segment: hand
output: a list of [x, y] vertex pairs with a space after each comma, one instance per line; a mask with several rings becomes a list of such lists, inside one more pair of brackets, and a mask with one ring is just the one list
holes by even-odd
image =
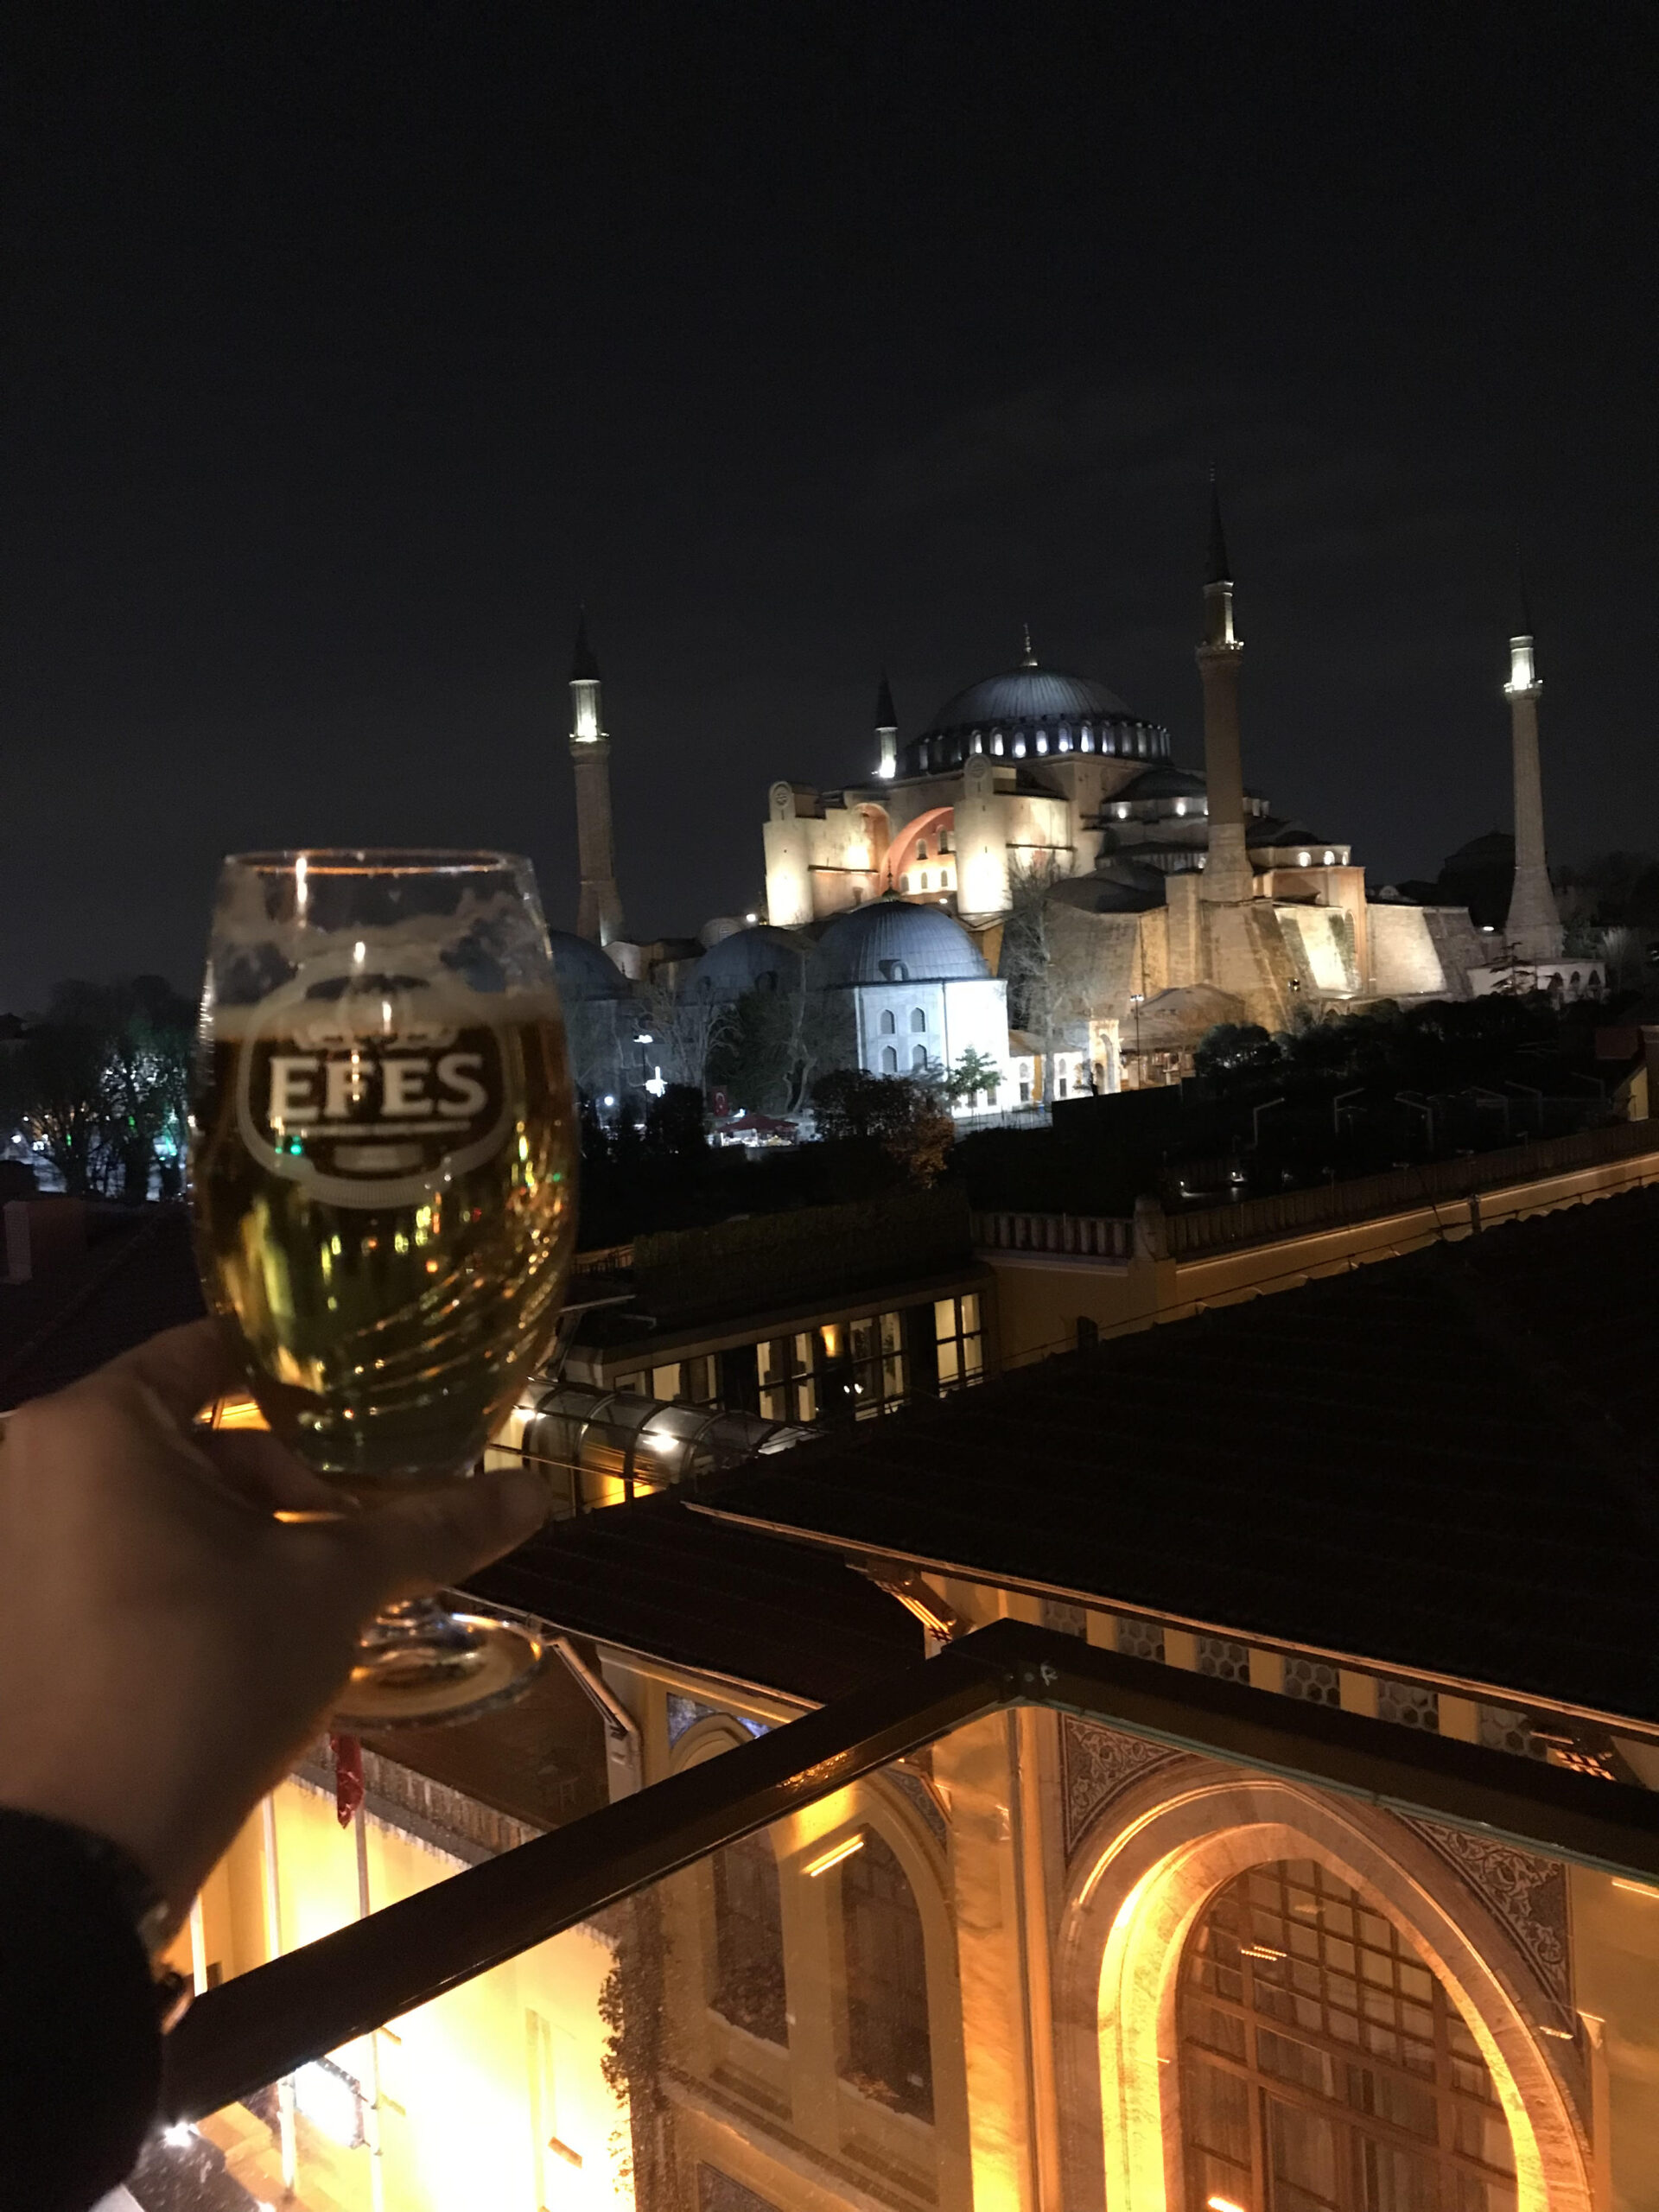
[[121, 1844], [147, 1872], [180, 1917], [250, 1810], [316, 1732], [349, 1673], [359, 1630], [384, 1603], [448, 1586], [525, 1539], [545, 1516], [546, 1491], [520, 1471], [411, 1496], [331, 1522], [282, 1522], [276, 1510], [337, 1510], [340, 1499], [269, 1434], [192, 1430], [193, 1417], [242, 1377], [219, 1323], [206, 1321], [167, 1332], [67, 1389], [21, 1407], [6, 1423], [0, 1448], [0, 1803], [79, 1823]]

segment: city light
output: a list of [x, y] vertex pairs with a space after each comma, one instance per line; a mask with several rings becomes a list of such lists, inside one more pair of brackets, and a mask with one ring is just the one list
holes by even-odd
[[162, 2140], [169, 2148], [177, 2149], [187, 2147], [194, 2137], [195, 2130], [189, 2123], [173, 2123], [163, 2131]]

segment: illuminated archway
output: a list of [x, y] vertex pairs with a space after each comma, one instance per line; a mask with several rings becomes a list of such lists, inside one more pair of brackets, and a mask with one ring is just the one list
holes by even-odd
[[1587, 2148], [1572, 2106], [1532, 2023], [1556, 2024], [1560, 2014], [1520, 1951], [1476, 1897], [1404, 1822], [1280, 1780], [1230, 1777], [1183, 1762], [1185, 1783], [1151, 1781], [1110, 1808], [1080, 1853], [1063, 1919], [1056, 1967], [1056, 2035], [1068, 2204], [1085, 2212], [1174, 2212], [1184, 2204], [1176, 2003], [1181, 1960], [1194, 1923], [1216, 1891], [1244, 1870], [1278, 1859], [1313, 1859], [1339, 1876], [1403, 1930], [1442, 1984], [1481, 2049], [1509, 2126], [1516, 2160], [1517, 2212], [1592, 2212]]
[[[928, 810], [909, 821], [891, 840], [883, 869], [883, 888], [900, 891], [906, 875], [924, 865], [919, 857], [921, 845], [927, 844], [930, 864], [937, 861], [938, 836], [952, 833], [954, 827], [954, 807], [944, 805]], [[953, 888], [956, 880], [956, 857], [954, 850], [946, 855]]]

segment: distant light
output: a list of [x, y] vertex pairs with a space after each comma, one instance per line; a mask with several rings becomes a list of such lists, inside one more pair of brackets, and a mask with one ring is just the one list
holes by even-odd
[[862, 1831], [858, 1831], [807, 1863], [804, 1870], [809, 1878], [819, 1877], [863, 1848], [866, 1839]]
[[757, 923], [758, 916], [756, 912], [752, 912], [746, 914], [745, 918], [746, 923], [749, 925], [753, 925]]
[[365, 962], [366, 947], [365, 941], [356, 941], [353, 947], [353, 960], [356, 964], [361, 964]]
[[1301, 868], [1307, 868], [1311, 863], [1311, 854], [1306, 850], [1300, 850], [1297, 855], [1297, 865]]
[[1244, 2212], [1244, 2209], [1234, 2200], [1213, 2194], [1206, 2199], [1207, 2212]]
[[604, 1097], [602, 1103], [607, 1109], [615, 1108], [616, 1101], [614, 1096], [607, 1094]]
[[1336, 864], [1336, 856], [1333, 850], [1326, 850], [1323, 855], [1323, 864], [1328, 867]]
[[163, 2133], [162, 2141], [170, 2148], [179, 2149], [188, 2146], [195, 2137], [195, 2129], [188, 2123], [180, 2122], [169, 2126]]
[[1487, 925], [1482, 926], [1482, 932], [1488, 934], [1495, 933], [1495, 925]]
[[639, 1045], [649, 1045], [654, 1041], [652, 1033], [640, 1032], [637, 1034], [633, 1041]]

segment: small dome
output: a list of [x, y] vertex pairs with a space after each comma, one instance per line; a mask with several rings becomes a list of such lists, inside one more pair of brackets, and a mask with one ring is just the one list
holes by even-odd
[[903, 775], [921, 775], [958, 766], [976, 751], [1005, 758], [1027, 758], [1039, 753], [1091, 752], [1111, 756], [1166, 760], [1170, 742], [1167, 730], [1141, 720], [1109, 688], [1092, 679], [1029, 665], [973, 683], [945, 702], [925, 730], [903, 747]]
[[1180, 797], [1202, 796], [1206, 791], [1204, 773], [1166, 762], [1142, 772], [1115, 795], [1116, 800], [1138, 803]]
[[755, 989], [788, 990], [798, 983], [804, 955], [801, 948], [786, 932], [766, 925], [731, 932], [704, 951], [691, 971], [686, 988], [703, 997], [734, 1001]]
[[942, 907], [910, 903], [887, 893], [879, 899], [834, 918], [825, 928], [814, 956], [814, 981], [822, 988], [898, 982], [943, 982], [985, 979], [989, 969], [967, 932]]
[[630, 983], [599, 945], [574, 933], [555, 930], [548, 933], [560, 996], [566, 1004], [626, 998], [630, 994]]

